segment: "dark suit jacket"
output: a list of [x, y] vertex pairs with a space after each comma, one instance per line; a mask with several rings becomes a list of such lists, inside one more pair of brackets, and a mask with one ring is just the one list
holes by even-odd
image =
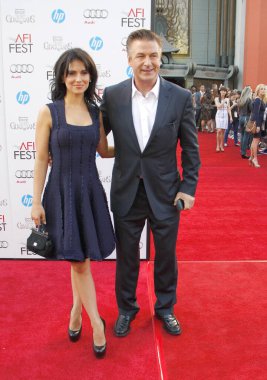
[[[181, 191], [194, 196], [196, 188], [200, 163], [196, 128], [191, 96], [190, 92], [161, 78], [157, 111], [154, 125], [148, 143], [142, 153], [140, 149], [134, 127], [132, 115], [132, 80], [130, 79], [105, 89], [101, 106], [106, 133], [113, 132], [116, 156], [113, 171], [111, 189], [111, 209], [118, 216], [125, 216], [133, 204], [141, 176], [143, 179], [149, 202], [154, 214], [158, 219], [163, 220], [173, 214], [174, 207], [173, 202], [177, 192]], [[182, 149], [182, 157], [183, 179], [181, 180], [177, 167], [176, 150], [179, 139]]]

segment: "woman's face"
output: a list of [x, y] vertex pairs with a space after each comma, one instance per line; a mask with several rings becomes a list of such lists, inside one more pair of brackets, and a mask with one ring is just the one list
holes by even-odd
[[224, 90], [220, 90], [220, 93], [222, 97], [225, 97], [227, 93], [228, 92]]
[[260, 98], [264, 98], [266, 92], [266, 88], [263, 86], [259, 88], [258, 95]]
[[73, 94], [77, 95], [82, 94], [86, 91], [89, 86], [90, 82], [90, 75], [83, 62], [78, 60], [73, 60], [69, 65], [68, 69], [68, 73], [66, 74], [65, 75], [63, 79], [66, 86], [67, 92]]

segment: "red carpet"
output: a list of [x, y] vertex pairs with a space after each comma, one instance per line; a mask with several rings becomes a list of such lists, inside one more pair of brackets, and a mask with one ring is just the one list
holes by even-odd
[[[200, 179], [196, 197], [196, 202], [193, 209], [182, 213], [181, 218], [177, 248], [177, 260], [262, 260], [266, 260], [267, 202], [267, 155], [258, 156], [261, 168], [257, 169], [249, 166], [247, 160], [241, 159], [239, 148], [234, 146], [233, 141], [230, 140], [230, 146], [226, 147], [225, 152], [215, 153], [215, 134], [199, 133], [199, 140], [202, 166], [200, 172]], [[154, 257], [153, 243], [151, 257]]]
[[67, 334], [68, 319], [71, 306], [71, 293], [68, 263], [40, 261], [1, 261], [1, 282], [0, 295], [1, 315], [0, 320], [1, 328], [0, 380], [75, 380], [137, 379], [159, 380], [158, 365], [152, 327], [147, 288], [147, 280], [146, 267], [142, 265], [138, 289], [138, 297], [142, 312], [132, 324], [132, 332], [126, 339], [114, 337], [112, 330], [117, 314], [114, 290], [114, 278], [115, 262], [92, 263], [93, 273], [96, 285], [100, 312], [107, 321], [107, 357], [103, 360], [99, 360], [94, 357], [92, 349], [92, 338], [90, 325], [85, 313], [83, 315], [83, 328], [81, 341], [74, 343], [68, 341]]
[[156, 321], [156, 329], [162, 336], [162, 355], [165, 361], [166, 375], [163, 380], [267, 380], [267, 300], [266, 296], [267, 278], [267, 263], [230, 262], [226, 263], [217, 262], [211, 263], [203, 263], [181, 262], [179, 266], [179, 276], [178, 302], [175, 312], [181, 323], [183, 330], [182, 336], [173, 337], [162, 331], [160, 322]]
[[71, 303], [71, 293], [69, 283], [69, 269], [67, 263], [59, 263], [28, 261], [1, 261], [2, 283], [0, 292], [1, 312], [1, 341], [0, 374], [1, 380], [49, 380], [53, 379], [66, 380], [78, 379], [145, 380], [265, 380], [267, 371], [267, 300], [265, 295], [267, 283], [266, 263], [179, 262], [179, 275], [178, 302], [175, 310], [183, 329], [182, 335], [178, 337], [169, 336], [162, 328], [160, 321], [153, 319], [149, 306], [153, 306], [152, 268], [146, 267], [154, 265], [142, 261], [138, 290], [138, 300], [142, 309], [132, 324], [132, 332], [125, 338], [117, 338], [113, 336], [112, 328], [117, 314], [113, 288], [115, 262], [93, 263], [93, 271], [96, 284], [101, 313], [107, 321], [107, 335], [108, 347], [106, 359], [100, 360], [94, 359], [91, 346], [91, 332], [88, 320], [84, 314], [82, 339], [74, 344], [68, 341], [67, 336], [68, 315]]

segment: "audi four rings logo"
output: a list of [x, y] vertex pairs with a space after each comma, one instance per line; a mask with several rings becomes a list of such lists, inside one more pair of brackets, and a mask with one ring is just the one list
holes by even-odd
[[86, 9], [83, 14], [85, 18], [100, 18], [104, 19], [108, 17], [108, 10], [104, 9]]
[[7, 248], [8, 246], [8, 242], [6, 241], [0, 241], [0, 248]]
[[26, 179], [26, 178], [30, 179], [28, 178], [33, 178], [34, 176], [34, 171], [32, 170], [17, 170], [15, 173], [16, 178], [22, 178]]
[[31, 64], [12, 64], [10, 67], [10, 71], [13, 73], [32, 73], [34, 70], [34, 66]]

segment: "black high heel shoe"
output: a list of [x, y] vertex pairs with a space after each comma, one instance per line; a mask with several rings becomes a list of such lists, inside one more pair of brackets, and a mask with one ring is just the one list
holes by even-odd
[[75, 342], [77, 342], [79, 339], [81, 335], [82, 327], [82, 323], [81, 321], [81, 325], [80, 329], [76, 330], [70, 330], [72, 329], [68, 328], [68, 334], [70, 341]]
[[[106, 342], [105, 344], [101, 346], [96, 346], [93, 342], [93, 349], [94, 353], [97, 358], [103, 358], [105, 356], [106, 352], [106, 344], [107, 346]], [[105, 320], [100, 317], [102, 321], [104, 328], [104, 333], [105, 335], [106, 325]]]
[[68, 334], [70, 341], [75, 342], [77, 342], [79, 339], [80, 338], [82, 329], [82, 324], [79, 330], [71, 330], [69, 327], [68, 332]]

